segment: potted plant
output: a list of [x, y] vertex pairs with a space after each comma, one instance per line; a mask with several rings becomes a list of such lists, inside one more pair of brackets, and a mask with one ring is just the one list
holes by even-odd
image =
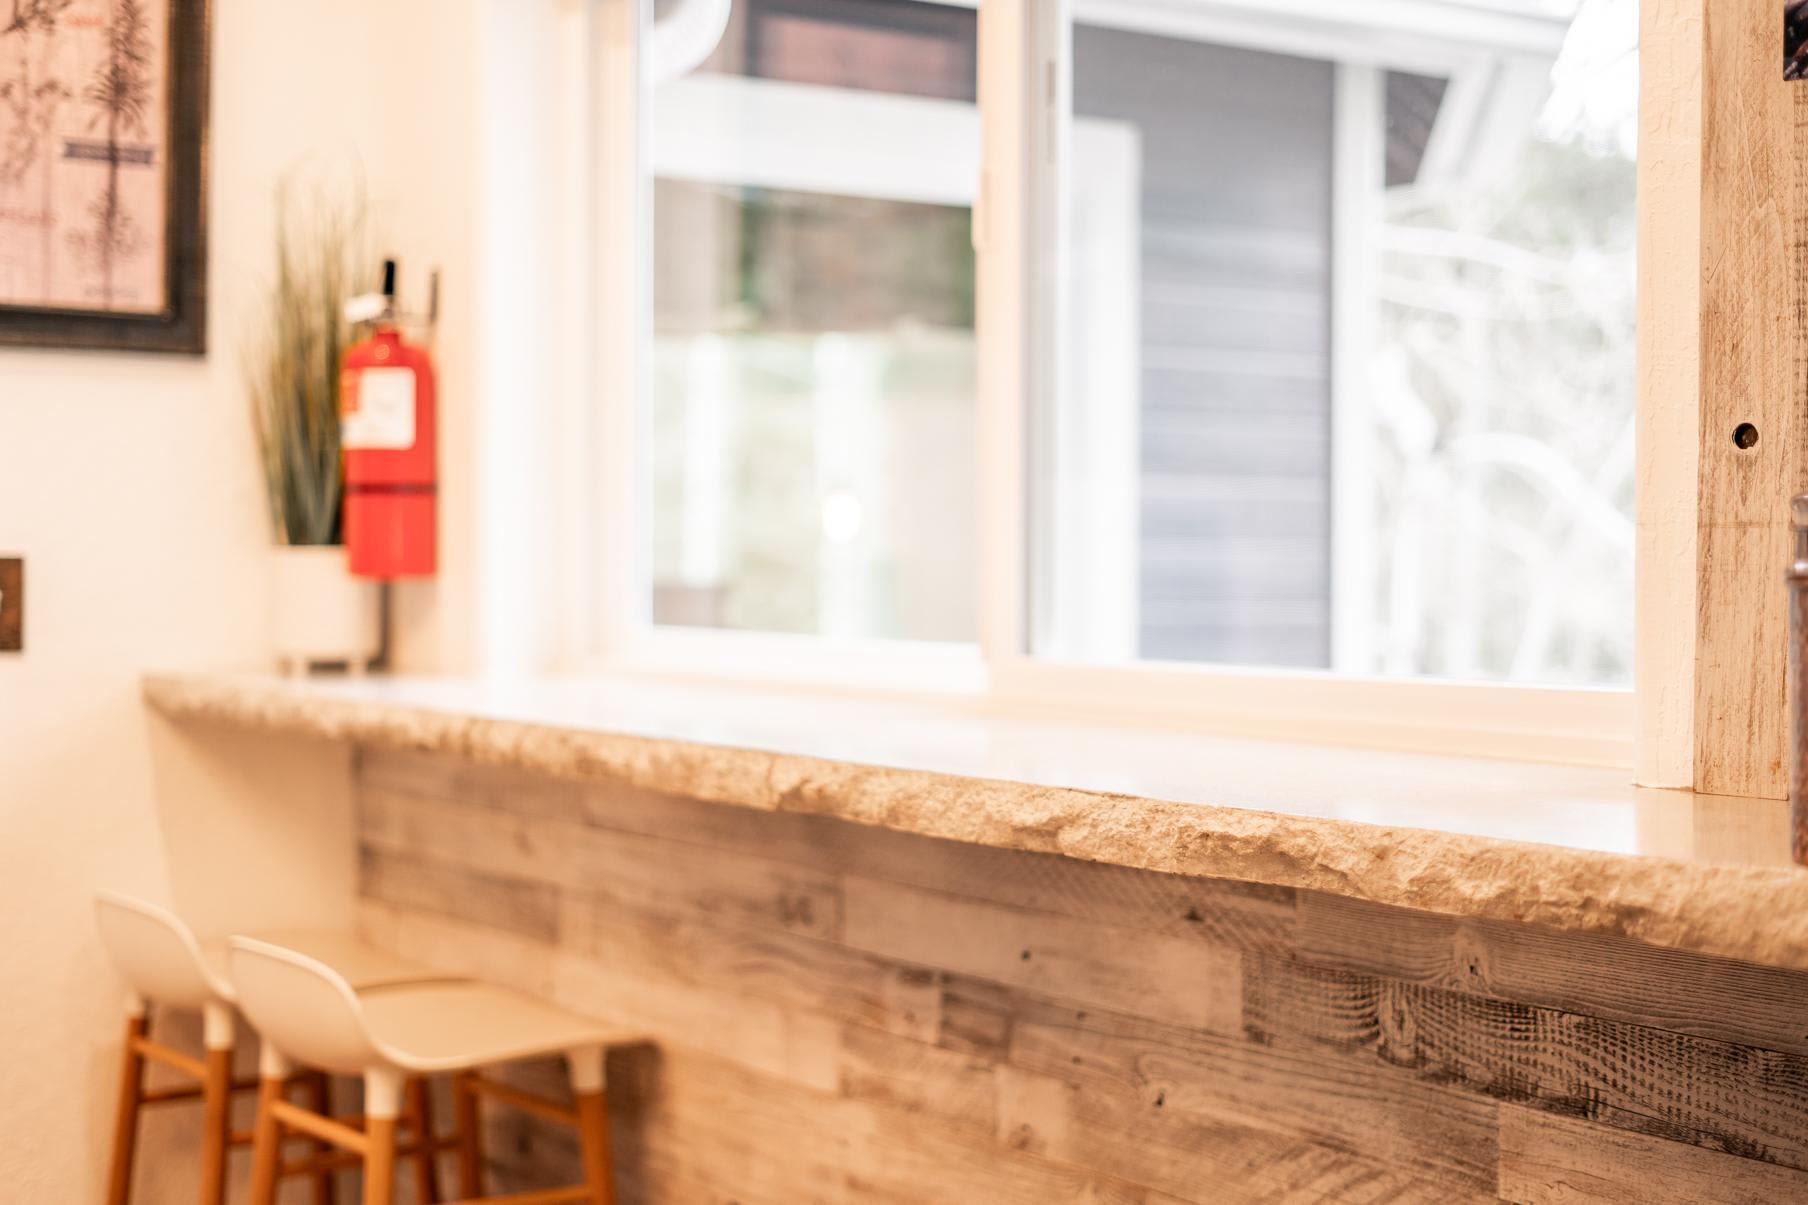
[[341, 663], [359, 673], [379, 651], [380, 632], [378, 584], [350, 576], [341, 539], [340, 360], [351, 336], [343, 305], [356, 288], [360, 265], [367, 263], [362, 206], [336, 203], [316, 191], [306, 212], [297, 214], [293, 190], [285, 185], [277, 194], [276, 273], [259, 333], [246, 360], [248, 384], [276, 546], [273, 556], [273, 643], [280, 663], [291, 672], [301, 673], [321, 663]]

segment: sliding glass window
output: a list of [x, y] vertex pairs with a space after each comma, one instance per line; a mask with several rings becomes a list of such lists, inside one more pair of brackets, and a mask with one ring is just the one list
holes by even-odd
[[1043, 658], [1104, 663], [1159, 661], [1556, 684], [1627, 685], [1631, 674], [1634, 443], [1634, 241], [1637, 3], [1401, 0], [1333, 6], [1200, 0], [1178, 5], [1095, 0], [1074, 11], [1056, 384], [1032, 400], [1030, 651]]
[[971, 210], [979, 164], [975, 11], [918, 0], [686, 0], [658, 8], [643, 69], [651, 115], [643, 157], [652, 177], [650, 421], [650, 611], [653, 624], [867, 639], [970, 643], [975, 635], [974, 537], [976, 358]]

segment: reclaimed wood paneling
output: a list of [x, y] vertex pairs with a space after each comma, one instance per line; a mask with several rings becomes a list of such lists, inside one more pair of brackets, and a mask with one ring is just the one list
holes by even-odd
[[942, 968], [1010, 986], [1157, 1017], [1218, 1032], [1235, 1032], [1241, 1019], [1241, 959], [1234, 950], [1115, 926], [1102, 926], [1041, 913], [1022, 911], [852, 876], [844, 882], [847, 944], [902, 963]]
[[[520, 986], [651, 1032], [655, 1043], [611, 1058], [612, 1111], [623, 1203], [805, 1202], [1210, 1205], [1226, 1202], [1687, 1201], [1808, 1199], [1808, 976], [1593, 937], [1433, 916], [1332, 898], [964, 846], [804, 815], [763, 814], [408, 755], [365, 753], [359, 761], [364, 925], [370, 939], [411, 956]], [[489, 1152], [500, 1190], [554, 1183], [576, 1154], [558, 1131], [495, 1109]], [[556, 1064], [514, 1072], [556, 1088]]]
[[705, 915], [754, 923], [772, 923], [798, 932], [833, 938], [839, 929], [838, 894], [833, 876], [798, 864], [597, 827], [577, 821], [521, 815], [490, 808], [462, 808], [450, 814], [432, 802], [375, 789], [365, 796], [358, 823], [366, 844], [406, 852], [488, 875], [521, 875], [596, 894], [628, 909]]
[[400, 905], [412, 906], [547, 941], [558, 940], [561, 926], [561, 901], [557, 886], [528, 879], [495, 877], [433, 862], [389, 855], [366, 846], [360, 857], [360, 882], [366, 894]]
[[1416, 984], [1529, 1003], [1740, 1044], [1761, 1045], [1808, 1056], [1808, 1011], [1804, 1007], [1802, 974], [1681, 951], [1659, 950], [1600, 935], [1544, 930], [1522, 925], [1427, 914], [1351, 899], [1305, 892], [1298, 903], [1298, 950], [1314, 964], [1369, 973]]
[[[366, 838], [392, 845], [433, 848], [458, 864], [502, 874], [525, 859], [541, 878], [566, 866], [562, 846], [576, 829], [543, 821], [587, 819], [589, 827], [746, 854], [992, 901], [1022, 908], [1254, 949], [1284, 951], [1294, 946], [1294, 893], [1291, 888], [1193, 878], [1059, 857], [952, 843], [895, 831], [854, 826], [818, 816], [731, 809], [677, 797], [544, 779], [516, 795], [507, 783], [528, 778], [518, 772], [387, 750], [364, 750], [360, 759], [367, 808], [361, 820]], [[434, 801], [474, 804], [436, 825], [423, 822], [445, 809]]]
[[1437, 1084], [1464, 1087], [1483, 1097], [1522, 1102], [1621, 1128], [1654, 1133], [1792, 1166], [1808, 1168], [1808, 1059], [1786, 1053], [1714, 1042], [1669, 1031], [1278, 960], [1259, 959], [1248, 969], [1247, 1021], [1251, 1034], [1272, 1045], [1334, 1048]]
[[[1786, 798], [1785, 597], [1777, 578], [1789, 559], [1788, 499], [1808, 481], [1808, 273], [1803, 272], [1803, 253], [1808, 244], [1808, 91], [1774, 71], [1780, 40], [1777, 5], [1749, 2], [1700, 4], [1703, 53], [1701, 93], [1700, 353], [1694, 787], [1707, 794]], [[1755, 428], [1755, 442], [1735, 442], [1735, 432], [1746, 423]]]
[[600, 964], [624, 961], [669, 984], [701, 993], [714, 992], [722, 982], [734, 982], [743, 995], [769, 1000], [801, 1014], [828, 1017], [933, 1041], [939, 1022], [941, 984], [935, 972], [880, 959], [836, 943], [805, 939], [775, 929], [728, 929], [714, 922], [625, 912], [605, 899], [577, 898], [568, 910], [571, 951]]
[[1644, 1205], [1648, 1202], [1670, 1200], [1768, 1205], [1808, 1200], [1808, 1174], [1630, 1132], [1607, 1132], [1582, 1120], [1516, 1106], [1502, 1106], [1500, 1118], [1500, 1193], [1503, 1199], [1535, 1205]]
[[1171, 1132], [1176, 1146], [1195, 1146], [1213, 1123], [1247, 1125], [1307, 1139], [1430, 1176], [1456, 1190], [1484, 1190], [1494, 1183], [1494, 1101], [1452, 1092], [1431, 1081], [1374, 1062], [1276, 1046], [1244, 1037], [1228, 1039], [1142, 1019], [1031, 1001], [1015, 1024], [1009, 1059], [1015, 1065], [1078, 1083], [1087, 1128], [1123, 1125]]

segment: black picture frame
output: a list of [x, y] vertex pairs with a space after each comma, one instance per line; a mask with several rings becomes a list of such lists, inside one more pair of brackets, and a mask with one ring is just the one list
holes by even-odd
[[208, 146], [208, 87], [210, 67], [210, 0], [170, 0], [168, 150], [170, 168], [167, 178], [164, 269], [167, 275], [164, 310], [154, 314], [113, 313], [0, 304], [0, 345], [203, 355], [206, 351], [207, 265], [206, 181]]

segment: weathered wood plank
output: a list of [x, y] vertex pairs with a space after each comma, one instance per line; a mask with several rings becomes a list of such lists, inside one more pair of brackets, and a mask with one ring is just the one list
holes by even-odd
[[1493, 1200], [1492, 1192], [1444, 1176], [1426, 1177], [1353, 1151], [1278, 1130], [1165, 1109], [1060, 1079], [1007, 1067], [999, 1068], [999, 1140], [1006, 1145], [1079, 1166], [1096, 1168], [1157, 1189], [1200, 1200], [1311, 1203], [1325, 1201], [1439, 1204], [1466, 1200]]
[[1015, 1004], [1011, 991], [1003, 985], [961, 976], [938, 976], [944, 980], [940, 1001], [940, 1022], [937, 1043], [944, 1048], [999, 1061], [1008, 1056]]
[[[1787, 499], [1808, 480], [1808, 410], [1803, 383], [1808, 367], [1808, 318], [1803, 185], [1808, 157], [1808, 93], [1773, 70], [1780, 38], [1775, 4], [1701, 4], [1703, 46], [1701, 98], [1701, 356], [1697, 526], [1695, 725], [1695, 788], [1707, 794], [1786, 797], [1785, 594], [1776, 582], [1788, 556]], [[1756, 428], [1756, 443], [1737, 445], [1733, 436], [1742, 423]]]
[[[834, 944], [775, 930], [733, 929], [714, 922], [625, 909], [616, 901], [575, 894], [553, 908], [561, 946], [538, 953], [498, 952], [499, 930], [548, 941], [547, 923], [525, 924], [488, 908], [497, 880], [441, 865], [426, 871], [394, 855], [373, 852], [366, 860], [375, 868], [365, 902], [382, 901], [473, 923], [462, 930], [391, 910], [377, 939], [393, 947], [411, 937], [424, 946], [400, 951], [457, 970], [484, 975], [486, 960], [501, 957], [512, 974], [530, 974], [543, 990], [582, 992], [569, 1002], [626, 1023], [656, 1024], [662, 1007], [706, 1032], [711, 1050], [735, 1032], [765, 1054], [765, 1066], [781, 1066], [815, 1084], [833, 1081], [833, 1051], [799, 1039], [832, 1031], [838, 1022], [855, 1022], [934, 1043], [939, 1030], [942, 987], [939, 974], [886, 961]], [[466, 950], [481, 952], [482, 961], [467, 959]]]
[[[940, 840], [811, 815], [760, 812], [608, 786], [560, 784], [581, 792], [581, 811], [595, 827], [804, 865], [820, 872], [837, 871], [1101, 922], [1126, 925], [1178, 936], [1191, 936], [1239, 948], [1279, 952], [1293, 941], [1293, 891], [1289, 888], [1187, 877], [1081, 861], [1052, 854], [1026, 853]], [[367, 750], [362, 764], [367, 797], [376, 796], [377, 821], [407, 808], [397, 798], [418, 797], [408, 834], [431, 841], [422, 828], [438, 812], [434, 803], [477, 805], [538, 817], [574, 815], [568, 790], [547, 790], [545, 777], [484, 766], [456, 772], [413, 755]], [[503, 830], [511, 835], [530, 825]]]
[[[918, 1205], [984, 1202], [988, 1205], [1045, 1205], [1057, 1201], [1083, 1201], [1099, 1205], [1156, 1205], [1150, 1191], [1115, 1177], [998, 1146], [989, 1133], [970, 1132], [919, 1112], [909, 1112], [874, 1103], [821, 1096], [764, 1079], [726, 1061], [681, 1051], [663, 1059], [647, 1079], [623, 1090], [643, 1097], [635, 1108], [651, 1149], [680, 1148], [697, 1176], [717, 1185], [747, 1184], [752, 1195], [788, 1190], [790, 1201], [866, 1202]], [[1200, 1201], [1224, 1202], [1224, 1196], [1201, 1196]]]
[[839, 1095], [847, 1099], [887, 1106], [906, 1114], [929, 1116], [989, 1137], [998, 1130], [999, 1088], [996, 1065], [984, 1058], [963, 1054], [859, 1025], [847, 1025], [841, 1030]]
[[672, 911], [730, 923], [774, 927], [815, 938], [834, 939], [841, 930], [841, 890], [835, 876], [792, 863], [588, 827], [572, 834], [572, 885], [612, 906]]
[[1781, 1202], [1808, 1201], [1808, 1173], [1636, 1133], [1606, 1129], [1578, 1119], [1508, 1104], [1500, 1113], [1500, 1195], [1503, 1200], [1529, 1205], [1649, 1205], [1654, 1202], [1719, 1202], [1728, 1205], [1774, 1205]]
[[1139, 1100], [1114, 1099], [1061, 1078], [994, 1063], [990, 1059], [929, 1048], [905, 1039], [850, 1025], [843, 1030], [841, 1096], [894, 1108], [1019, 1151], [1094, 1170], [1179, 1196], [1214, 1200], [1353, 1200], [1447, 1202], [1469, 1196], [1468, 1186], [1423, 1177], [1348, 1150], [1341, 1150], [1292, 1134], [1220, 1120], [1206, 1121]]
[[[911, 1101], [860, 1100], [798, 1091], [722, 1061], [682, 1052], [619, 1069], [612, 1065], [613, 1122], [629, 1139], [617, 1153], [622, 1179], [641, 1194], [623, 1199], [645, 1203], [754, 1202], [912, 1202], [1015, 1202], [1081, 1200], [1127, 1205], [1180, 1205], [1127, 1183], [990, 1147], [990, 1127], [954, 1128]], [[500, 1124], [501, 1149], [520, 1153], [502, 1161], [507, 1188], [527, 1188], [574, 1169], [573, 1153], [556, 1128], [533, 1118], [507, 1117]]]
[[843, 883], [846, 943], [884, 958], [952, 971], [1070, 1000], [1099, 1004], [1225, 1033], [1235, 1033], [1241, 1024], [1241, 961], [1236, 952], [1207, 943], [1008, 908], [851, 876]]
[[558, 940], [561, 929], [561, 901], [558, 887], [537, 881], [485, 875], [367, 847], [360, 852], [360, 891], [368, 898], [448, 916], [514, 932], [546, 943]]
[[1301, 956], [1320, 965], [1399, 979], [1407, 982], [1518, 1001], [1745, 1045], [1762, 1046], [1808, 1055], [1808, 974], [1649, 946], [1607, 936], [1546, 930], [1485, 920], [1463, 920], [1304, 891], [1298, 899], [1298, 946]]
[[834, 838], [838, 867], [844, 873], [1084, 920], [1264, 952], [1282, 952], [1294, 944], [1294, 891], [1289, 888], [1185, 877], [1087, 862], [1051, 854], [1019, 852], [939, 840], [887, 830], [867, 830], [839, 823]]
[[529, 878], [577, 889], [625, 907], [705, 916], [741, 924], [769, 925], [821, 937], [834, 937], [840, 922], [839, 888], [833, 875], [789, 862], [684, 842], [604, 829], [574, 820], [530, 816], [482, 804], [464, 804], [370, 788], [361, 792], [358, 813], [361, 836], [367, 845], [492, 875]]
[[[1307, 893], [1275, 892], [921, 838], [814, 816], [751, 812], [403, 754], [367, 754], [362, 771], [363, 927], [372, 940], [416, 958], [496, 979], [649, 1032], [657, 1047], [610, 1063], [624, 1202], [1096, 1202], [1137, 1205], [1270, 1201], [1435, 1202], [1604, 1191], [1587, 1155], [1659, 1168], [1647, 1195], [1674, 1183], [1699, 1196], [1719, 1177], [1789, 1200], [1802, 1175], [1758, 1160], [1808, 1161], [1808, 1024], [1798, 1018], [1803, 977], [1594, 937], [1435, 917]], [[493, 1149], [507, 1185], [539, 1184], [573, 1157], [568, 1140], [500, 1120]]]
[[[553, 962], [551, 995], [570, 1005], [622, 1019], [638, 1007], [666, 1050], [687, 1047], [707, 1049], [776, 1077], [812, 1082], [823, 1091], [993, 1137], [985, 1061], [852, 1026], [837, 1028], [833, 1052], [823, 1056], [825, 1034], [795, 1027], [809, 1015], [795, 1006], [770, 1014], [744, 1004], [728, 1011], [698, 1007], [704, 998], [736, 1004], [731, 990], [676, 992], [646, 970], [639, 955], [604, 962], [599, 956], [575, 958], [497, 931], [484, 938], [480, 926], [407, 914], [391, 917], [388, 936], [409, 954], [443, 962], [448, 951], [475, 950], [479, 969], [537, 980], [548, 972], [523, 969], [533, 952]], [[1353, 1185], [1387, 1186], [1404, 1199], [1413, 1175], [1337, 1154], [1309, 1141], [1226, 1125], [1214, 1131], [1170, 1127], [1170, 1141], [1164, 1147], [1133, 1127], [1113, 1131], [1110, 1101], [1061, 1130], [1064, 1146], [1053, 1150], [1021, 1129], [1029, 1100], [1038, 1099], [1034, 1080], [1018, 1077], [1012, 1126], [999, 1123], [1004, 1147], [1035, 1151], [1070, 1160], [1090, 1151], [1081, 1163], [1133, 1179], [1137, 1167], [1163, 1168], [1160, 1185], [1184, 1200], [1202, 1176], [1221, 1190], [1205, 1200], [1290, 1199], [1281, 1190], [1292, 1183], [1298, 1201], [1344, 1177]], [[424, 946], [410, 939], [437, 929], [440, 940]], [[824, 1200], [862, 1200], [864, 1195], [850, 1192]], [[1060, 1087], [1054, 1099], [1067, 1099], [1070, 1090]], [[807, 945], [806, 940], [775, 935], [779, 939]]]
[[553, 882], [568, 882], [571, 877], [569, 835], [581, 826], [577, 821], [564, 821], [495, 807], [399, 793], [387, 787], [365, 784], [358, 793], [356, 819], [361, 842], [366, 846], [481, 873], [519, 879], [541, 878]]
[[513, 768], [484, 765], [456, 757], [363, 746], [358, 752], [355, 772], [361, 789], [382, 789], [407, 794], [488, 806], [533, 816], [580, 819], [584, 816], [584, 786], [576, 782], [540, 774], [529, 774]]
[[1366, 1060], [1484, 1095], [1801, 1168], [1808, 1167], [1808, 1061], [1796, 1055], [1739, 1046], [1592, 1017], [1253, 956], [1246, 972], [1247, 1020], [1252, 1036], [1280, 1047], [1351, 1050]]
[[932, 1044], [938, 1035], [942, 1001], [941, 975], [935, 971], [899, 965], [835, 944], [772, 930], [734, 930], [710, 922], [623, 910], [611, 901], [578, 896], [569, 901], [566, 916], [568, 952], [626, 976], [680, 986], [701, 993], [758, 997], [798, 1011], [895, 1032]]
[[835, 1090], [839, 1077], [838, 1022], [816, 1013], [800, 1011], [754, 997], [671, 982], [645, 970], [531, 942], [505, 931], [366, 899], [360, 906], [360, 927], [368, 939], [407, 957], [536, 992], [576, 1011], [644, 1030], [662, 1045], [681, 1044], [734, 1058], [769, 1075], [828, 1091]]
[[[1493, 1191], [1496, 1159], [1495, 1105], [1492, 1101], [1452, 1091], [1377, 1061], [1329, 1057], [1326, 1051], [1269, 1046], [1101, 1011], [1075, 1009], [1025, 998], [1014, 1023], [1010, 1060], [1013, 1067], [1072, 1082], [1082, 1090], [1073, 1098], [1084, 1107], [1083, 1124], [1069, 1126], [1069, 1133], [1095, 1135], [1117, 1129], [1144, 1141], [1179, 1150], [1212, 1149], [1224, 1141], [1224, 1126], [1252, 1128], [1348, 1153], [1407, 1173], [1406, 1180], [1437, 1185], [1453, 1198]], [[1287, 1155], [1269, 1156], [1285, 1167]]]
[[674, 1173], [687, 1180], [733, 1194], [729, 1199], [782, 1205], [786, 1202], [831, 1202], [849, 1200], [848, 1170], [856, 1165], [857, 1128], [847, 1122], [860, 1111], [844, 1109], [832, 1090], [815, 1091], [767, 1076], [730, 1057], [715, 1057], [673, 1044], [610, 1079], [610, 1091], [637, 1138], [639, 1165], [662, 1179]]

